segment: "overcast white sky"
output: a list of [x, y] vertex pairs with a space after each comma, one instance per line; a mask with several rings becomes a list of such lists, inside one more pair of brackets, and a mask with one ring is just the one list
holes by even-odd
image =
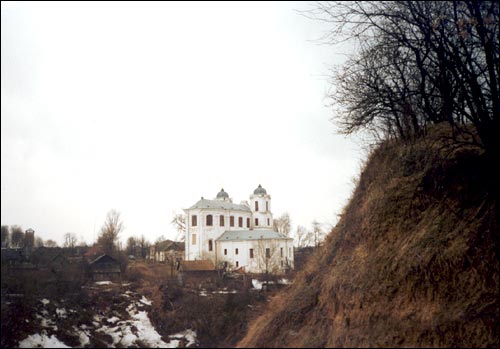
[[358, 141], [337, 134], [325, 97], [329, 87], [326, 76], [329, 65], [342, 63], [345, 51], [313, 42], [327, 29], [324, 24], [306, 19], [295, 11], [309, 8], [309, 3], [185, 3], [15, 3], [1, 2], [1, 224], [33, 228], [38, 236], [61, 243], [64, 233], [71, 232], [93, 243], [109, 209], [120, 211], [125, 227], [122, 238], [144, 234], [151, 242], [161, 235], [174, 239], [176, 233], [170, 222], [174, 213], [194, 204], [201, 196], [213, 199], [222, 186], [237, 203], [246, 199], [260, 183], [271, 194], [274, 217], [289, 211], [294, 229], [298, 225], [310, 226], [312, 219], [333, 223], [350, 196], [353, 176], [357, 175], [362, 154]]

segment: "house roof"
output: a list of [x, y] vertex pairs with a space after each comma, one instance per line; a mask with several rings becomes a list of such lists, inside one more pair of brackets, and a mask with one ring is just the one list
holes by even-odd
[[156, 251], [184, 251], [185, 245], [183, 242], [178, 242], [170, 240], [166, 240], [160, 242], [156, 244]]
[[250, 207], [240, 204], [236, 204], [229, 202], [221, 200], [210, 200], [202, 198], [196, 203], [187, 210], [198, 209], [219, 209], [239, 211], [243, 211], [250, 212]]
[[192, 261], [188, 260], [185, 260], [181, 261], [181, 266], [183, 271], [211, 271], [215, 270], [215, 266], [213, 262], [210, 260], [194, 260]]
[[163, 251], [168, 250], [170, 246], [175, 242], [171, 240], [166, 240], [156, 243], [156, 251]]
[[118, 261], [112, 257], [106, 254], [104, 254], [97, 258], [89, 264], [92, 264], [90, 265], [105, 263], [118, 263]]
[[253, 230], [245, 230], [229, 231], [225, 231], [216, 241], [226, 241], [249, 240], [257, 240], [264, 239], [262, 240], [276, 239], [280, 239], [293, 240], [292, 238], [286, 237], [272, 230], [264, 229], [257, 229]]

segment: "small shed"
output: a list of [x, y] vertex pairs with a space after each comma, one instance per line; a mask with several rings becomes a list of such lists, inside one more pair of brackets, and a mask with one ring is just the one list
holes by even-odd
[[117, 282], [121, 281], [121, 274], [120, 265], [118, 261], [114, 258], [106, 254], [105, 254], [92, 261], [89, 266], [92, 280], [97, 281], [113, 281]]
[[194, 260], [190, 261], [184, 260], [179, 263], [179, 273], [180, 283], [192, 286], [211, 283], [215, 284], [218, 274], [214, 264], [211, 260]]

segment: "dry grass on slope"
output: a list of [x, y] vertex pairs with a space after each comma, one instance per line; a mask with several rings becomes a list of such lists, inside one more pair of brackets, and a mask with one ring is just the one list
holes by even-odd
[[322, 250], [312, 258], [290, 287], [270, 303], [267, 312], [251, 324], [246, 337], [239, 343], [240, 347], [364, 347], [374, 346], [397, 347], [499, 347], [499, 264], [497, 252], [499, 235], [498, 216], [498, 174], [493, 171], [494, 164], [488, 163], [477, 149], [463, 147], [451, 152], [437, 136], [410, 145], [386, 144], [378, 148], [371, 156], [361, 176], [357, 187], [338, 225], [330, 234]]

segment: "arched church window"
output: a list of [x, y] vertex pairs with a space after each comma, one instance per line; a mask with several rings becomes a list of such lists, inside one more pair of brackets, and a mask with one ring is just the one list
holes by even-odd
[[213, 216], [211, 215], [207, 215], [206, 218], [206, 225], [208, 226], [212, 226], [213, 224]]
[[243, 217], [239, 217], [238, 220], [238, 225], [239, 227], [243, 227]]
[[234, 227], [235, 223], [234, 216], [230, 216], [230, 226], [233, 227]]
[[250, 218], [247, 218], [247, 228], [250, 228]]
[[258, 211], [259, 209], [258, 205], [258, 201], [255, 201], [255, 211]]
[[223, 215], [220, 215], [220, 224], [218, 224], [222, 227], [223, 227], [225, 226], [224, 217]]
[[192, 221], [191, 224], [193, 227], [196, 226], [197, 226], [197, 217], [196, 215], [192, 215], [191, 218]]

